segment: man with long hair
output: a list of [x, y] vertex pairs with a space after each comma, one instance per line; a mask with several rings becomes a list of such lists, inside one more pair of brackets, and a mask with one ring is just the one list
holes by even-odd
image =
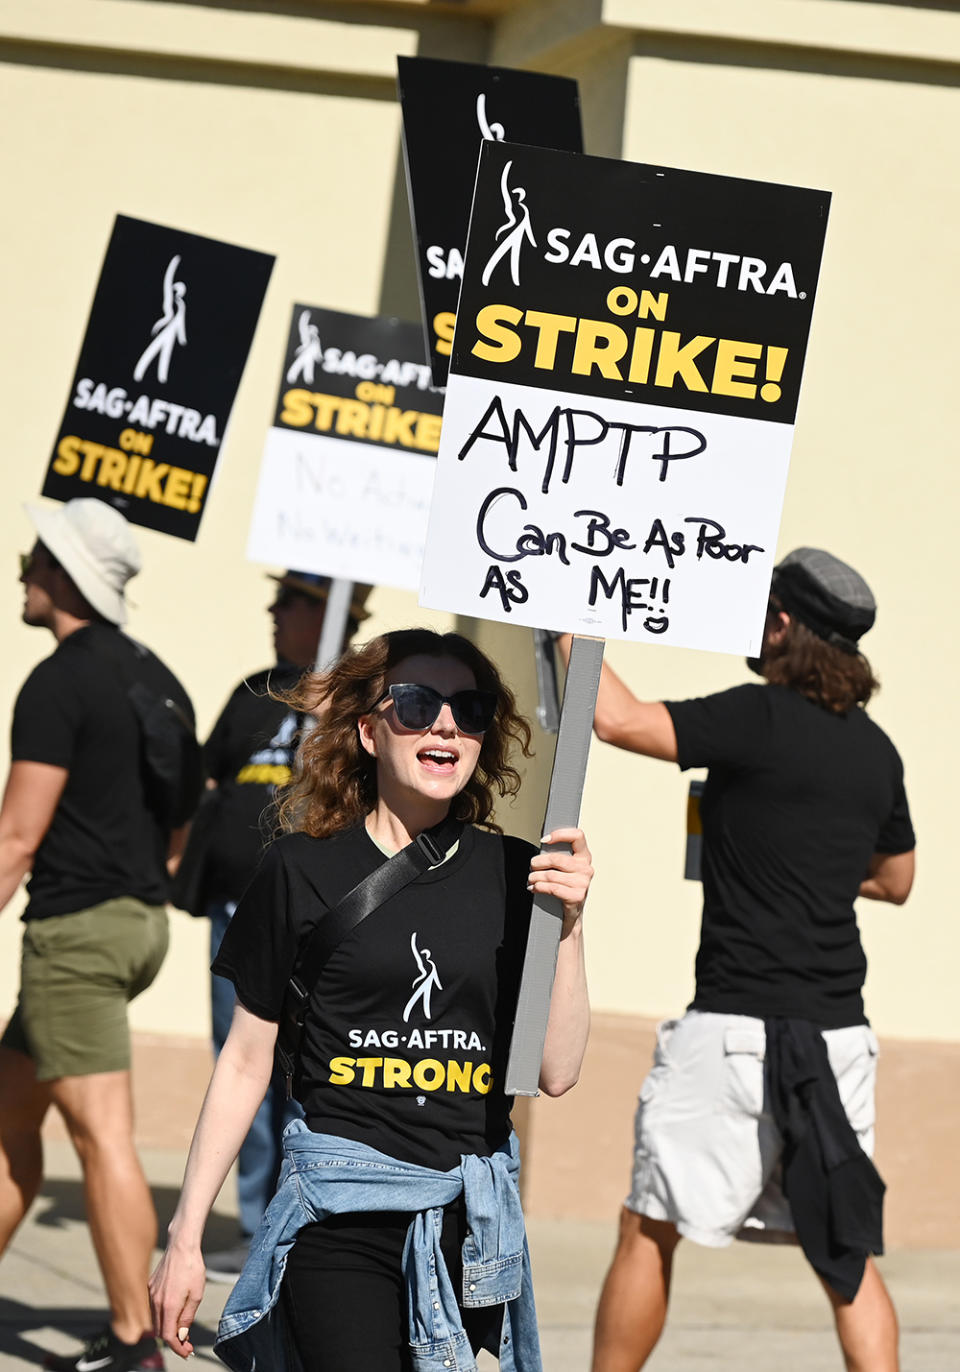
[[870, 1255], [882, 1251], [881, 1208], [883, 1185], [871, 1162], [877, 1042], [865, 1018], [861, 991], [866, 969], [853, 903], [857, 896], [903, 904], [914, 880], [914, 840], [898, 753], [864, 708], [878, 685], [857, 643], [874, 622], [876, 607], [869, 587], [856, 572], [827, 552], [801, 547], [774, 569], [760, 658], [749, 665], [766, 679], [700, 699], [669, 703], [643, 703], [605, 666], [594, 725], [600, 739], [647, 756], [709, 769], [702, 800], [704, 904], [694, 999], [683, 1018], [659, 1026], [654, 1066], [640, 1091], [631, 1193], [622, 1212], [619, 1243], [601, 1296], [596, 1329], [593, 1372], [634, 1372], [644, 1365], [665, 1324], [674, 1250], [682, 1235], [716, 1248], [738, 1237], [775, 1241], [797, 1236], [831, 1303], [848, 1372], [897, 1372], [897, 1323], [892, 1303]]

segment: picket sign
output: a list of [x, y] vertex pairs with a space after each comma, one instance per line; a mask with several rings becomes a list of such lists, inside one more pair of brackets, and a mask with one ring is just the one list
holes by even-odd
[[274, 262], [274, 256], [118, 214], [108, 244], [67, 403], [41, 493], [59, 500], [95, 497], [117, 508], [129, 522], [189, 541], [195, 541]]
[[[577, 824], [605, 637], [758, 656], [830, 197], [826, 192], [598, 158], [498, 141], [483, 141], [479, 160], [422, 572], [420, 604], [436, 609], [574, 635], [544, 830]], [[535, 901], [506, 1083], [509, 1094], [536, 1095], [561, 925], [559, 902]]]
[[577, 81], [549, 74], [423, 57], [398, 57], [398, 84], [402, 115], [405, 162], [426, 350], [436, 387], [446, 385], [480, 141], [502, 141], [582, 151], [582, 135]]
[[248, 559], [362, 583], [414, 589], [418, 583], [441, 421], [442, 395], [432, 385], [430, 369], [422, 360], [422, 340], [416, 324], [385, 317], [367, 318], [300, 303], [293, 307], [273, 421], [266, 438], [247, 545]]

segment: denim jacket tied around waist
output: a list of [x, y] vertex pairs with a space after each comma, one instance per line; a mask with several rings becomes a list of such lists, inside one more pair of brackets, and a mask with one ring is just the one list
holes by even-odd
[[518, 1188], [519, 1152], [515, 1134], [490, 1157], [463, 1155], [459, 1166], [444, 1172], [403, 1162], [357, 1142], [310, 1131], [302, 1120], [294, 1120], [284, 1130], [284, 1156], [278, 1188], [251, 1243], [248, 1261], [223, 1311], [214, 1350], [233, 1372], [300, 1372], [299, 1361], [284, 1330], [279, 1295], [288, 1253], [301, 1227], [334, 1214], [406, 1210], [413, 1212], [402, 1259], [408, 1295], [409, 1339], [414, 1372], [478, 1372], [439, 1244], [444, 1207], [464, 1194], [467, 1228], [463, 1249], [463, 1288], [460, 1299], [464, 1308], [506, 1304], [499, 1346], [488, 1350], [498, 1355], [502, 1372], [542, 1372], [528, 1250]]

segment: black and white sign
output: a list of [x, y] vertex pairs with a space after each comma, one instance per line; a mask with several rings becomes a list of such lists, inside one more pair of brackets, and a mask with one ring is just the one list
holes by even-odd
[[132, 522], [189, 540], [195, 539], [207, 494], [272, 269], [274, 256], [119, 215], [108, 245], [70, 395], [41, 493], [62, 500], [91, 495], [116, 506]]
[[408, 183], [413, 222], [426, 344], [436, 386], [446, 383], [479, 148], [484, 141], [506, 141], [578, 152], [583, 149], [577, 82], [564, 77], [427, 58], [399, 58], [398, 65]]
[[574, 633], [755, 654], [762, 628], [829, 202], [825, 192], [566, 154], [497, 142], [485, 144], [481, 153], [423, 574], [421, 602], [433, 608]]
[[418, 584], [428, 513], [441, 430], [442, 394], [433, 388], [430, 369], [423, 361], [419, 326], [390, 318], [366, 318], [298, 304], [294, 307], [274, 421], [265, 445], [247, 552], [251, 560], [284, 565], [355, 581], [414, 589]]

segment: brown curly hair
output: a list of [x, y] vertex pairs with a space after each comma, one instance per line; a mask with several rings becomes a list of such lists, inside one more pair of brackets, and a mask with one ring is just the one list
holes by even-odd
[[500, 826], [493, 822], [494, 792], [501, 797], [516, 795], [522, 778], [509, 761], [511, 746], [518, 743], [524, 757], [531, 757], [531, 730], [517, 710], [515, 697], [493, 664], [471, 641], [456, 633], [440, 634], [428, 629], [408, 629], [387, 633], [346, 651], [333, 667], [322, 674], [306, 673], [293, 689], [276, 697], [300, 713], [321, 713], [321, 723], [304, 738], [293, 778], [279, 794], [278, 825], [282, 832], [303, 832], [322, 838], [357, 824], [374, 808], [377, 798], [376, 761], [360, 745], [357, 723], [382, 693], [388, 672], [400, 661], [417, 655], [458, 660], [472, 671], [478, 688], [497, 695], [496, 718], [483, 736], [477, 766], [466, 786], [454, 799], [450, 811], [458, 819], [501, 833]]
[[[851, 653], [826, 641], [792, 615], [783, 640], [780, 644], [766, 646], [762, 660], [762, 674], [769, 683], [782, 685], [793, 689], [832, 713], [843, 714], [858, 705], [866, 705], [880, 685], [867, 658], [861, 653]], [[770, 613], [778, 614], [782, 607], [771, 597]]]

